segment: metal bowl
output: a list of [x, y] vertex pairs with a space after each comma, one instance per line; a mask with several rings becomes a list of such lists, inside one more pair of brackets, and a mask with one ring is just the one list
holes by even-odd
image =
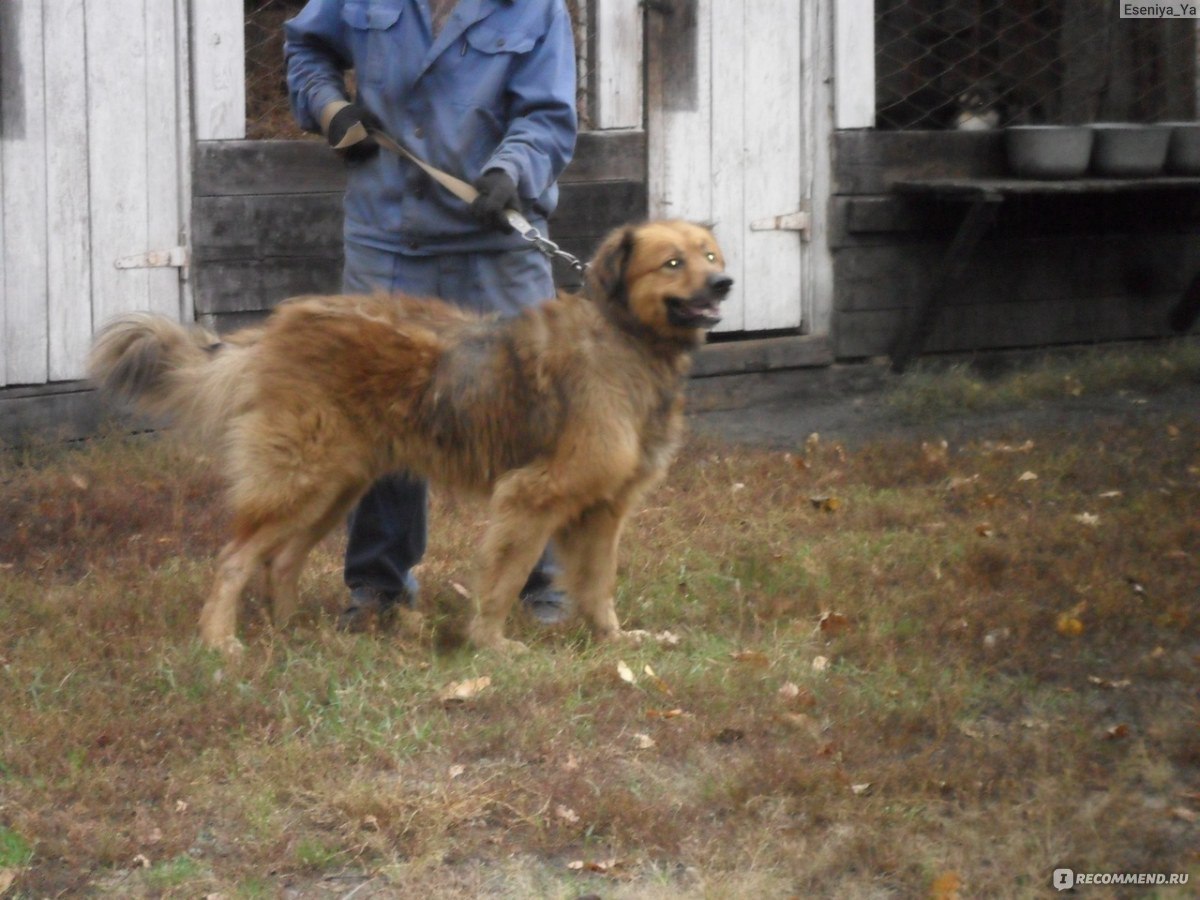
[[1091, 129], [1083, 126], [1035, 125], [1008, 126], [1005, 130], [1005, 144], [1009, 165], [1013, 173], [1021, 177], [1048, 179], [1077, 178], [1086, 172], [1092, 150], [1093, 136]]
[[1123, 123], [1097, 123], [1091, 126], [1095, 135], [1091, 165], [1093, 171], [1098, 175], [1124, 177], [1148, 176], [1160, 173], [1165, 163], [1172, 129], [1162, 125], [1150, 125]]

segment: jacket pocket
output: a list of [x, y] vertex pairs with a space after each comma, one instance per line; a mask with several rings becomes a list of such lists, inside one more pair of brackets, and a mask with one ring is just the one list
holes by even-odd
[[341, 12], [342, 20], [347, 27], [347, 37], [353, 58], [351, 62], [359, 79], [376, 84], [381, 83], [384, 79], [389, 58], [389, 49], [394, 37], [389, 32], [398, 22], [403, 9], [399, 6], [352, 0], [344, 5]]
[[514, 33], [506, 29], [495, 27], [485, 22], [475, 25], [466, 32], [466, 41], [473, 50], [488, 55], [503, 53], [523, 54], [533, 49], [540, 35], [520, 32]]

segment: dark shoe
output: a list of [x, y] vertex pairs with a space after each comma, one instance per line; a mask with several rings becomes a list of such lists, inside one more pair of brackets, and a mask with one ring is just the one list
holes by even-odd
[[393, 624], [399, 607], [415, 608], [416, 598], [412, 592], [405, 591], [395, 594], [368, 587], [351, 589], [350, 603], [337, 619], [336, 628], [339, 632], [352, 633], [362, 633], [369, 630], [373, 619], [379, 630], [385, 630]]
[[534, 588], [527, 588], [521, 595], [521, 600], [532, 617], [542, 625], [554, 625], [562, 623], [570, 617], [570, 605], [566, 593], [555, 588], [550, 584]]

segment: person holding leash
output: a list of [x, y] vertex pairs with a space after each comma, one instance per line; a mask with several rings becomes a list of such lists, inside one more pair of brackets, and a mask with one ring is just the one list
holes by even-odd
[[[510, 228], [503, 211], [516, 208], [543, 235], [558, 198], [557, 179], [572, 157], [577, 133], [575, 56], [571, 23], [563, 0], [310, 0], [284, 27], [289, 100], [299, 126], [322, 133], [346, 162], [343, 290], [350, 294], [381, 290], [437, 297], [478, 312], [509, 316], [555, 295], [550, 261]], [[344, 571], [351, 601], [337, 622], [341, 630], [358, 631], [401, 604], [414, 605], [418, 588], [412, 570], [427, 548], [427, 491], [425, 483], [399, 473], [376, 482], [351, 514]], [[565, 597], [553, 587], [554, 561], [548, 548], [521, 594], [536, 619], [550, 624], [565, 617]], [[469, 206], [433, 182], [409, 160], [381, 150], [371, 132], [389, 135], [421, 160], [473, 183], [480, 194]], [[356, 95], [348, 97], [345, 71], [354, 69]]]

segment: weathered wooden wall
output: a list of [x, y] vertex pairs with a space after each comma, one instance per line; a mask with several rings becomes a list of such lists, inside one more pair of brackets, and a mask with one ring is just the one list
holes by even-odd
[[[951, 300], [926, 346], [926, 353], [1152, 337], [1169, 333], [1166, 315], [1200, 265], [1200, 194], [1175, 194], [1031, 199], [1006, 203], [994, 229], [977, 250], [967, 279]], [[887, 132], [860, 130], [836, 132], [832, 240], [835, 279], [834, 352], [841, 360], [887, 354], [917, 294], [927, 289], [963, 211], [961, 207], [900, 198], [888, 187], [896, 179], [945, 176], [999, 176], [1006, 172], [1001, 133], [995, 132]]]
[[[237, 141], [198, 143], [193, 202], [193, 292], [198, 319], [225, 331], [257, 317], [281, 300], [301, 293], [338, 291], [340, 283], [343, 170], [339, 161], [321, 141]], [[566, 249], [585, 257], [610, 227], [646, 216], [645, 149], [643, 132], [582, 133], [574, 160], [562, 178], [560, 205], [551, 223], [552, 238]]]

